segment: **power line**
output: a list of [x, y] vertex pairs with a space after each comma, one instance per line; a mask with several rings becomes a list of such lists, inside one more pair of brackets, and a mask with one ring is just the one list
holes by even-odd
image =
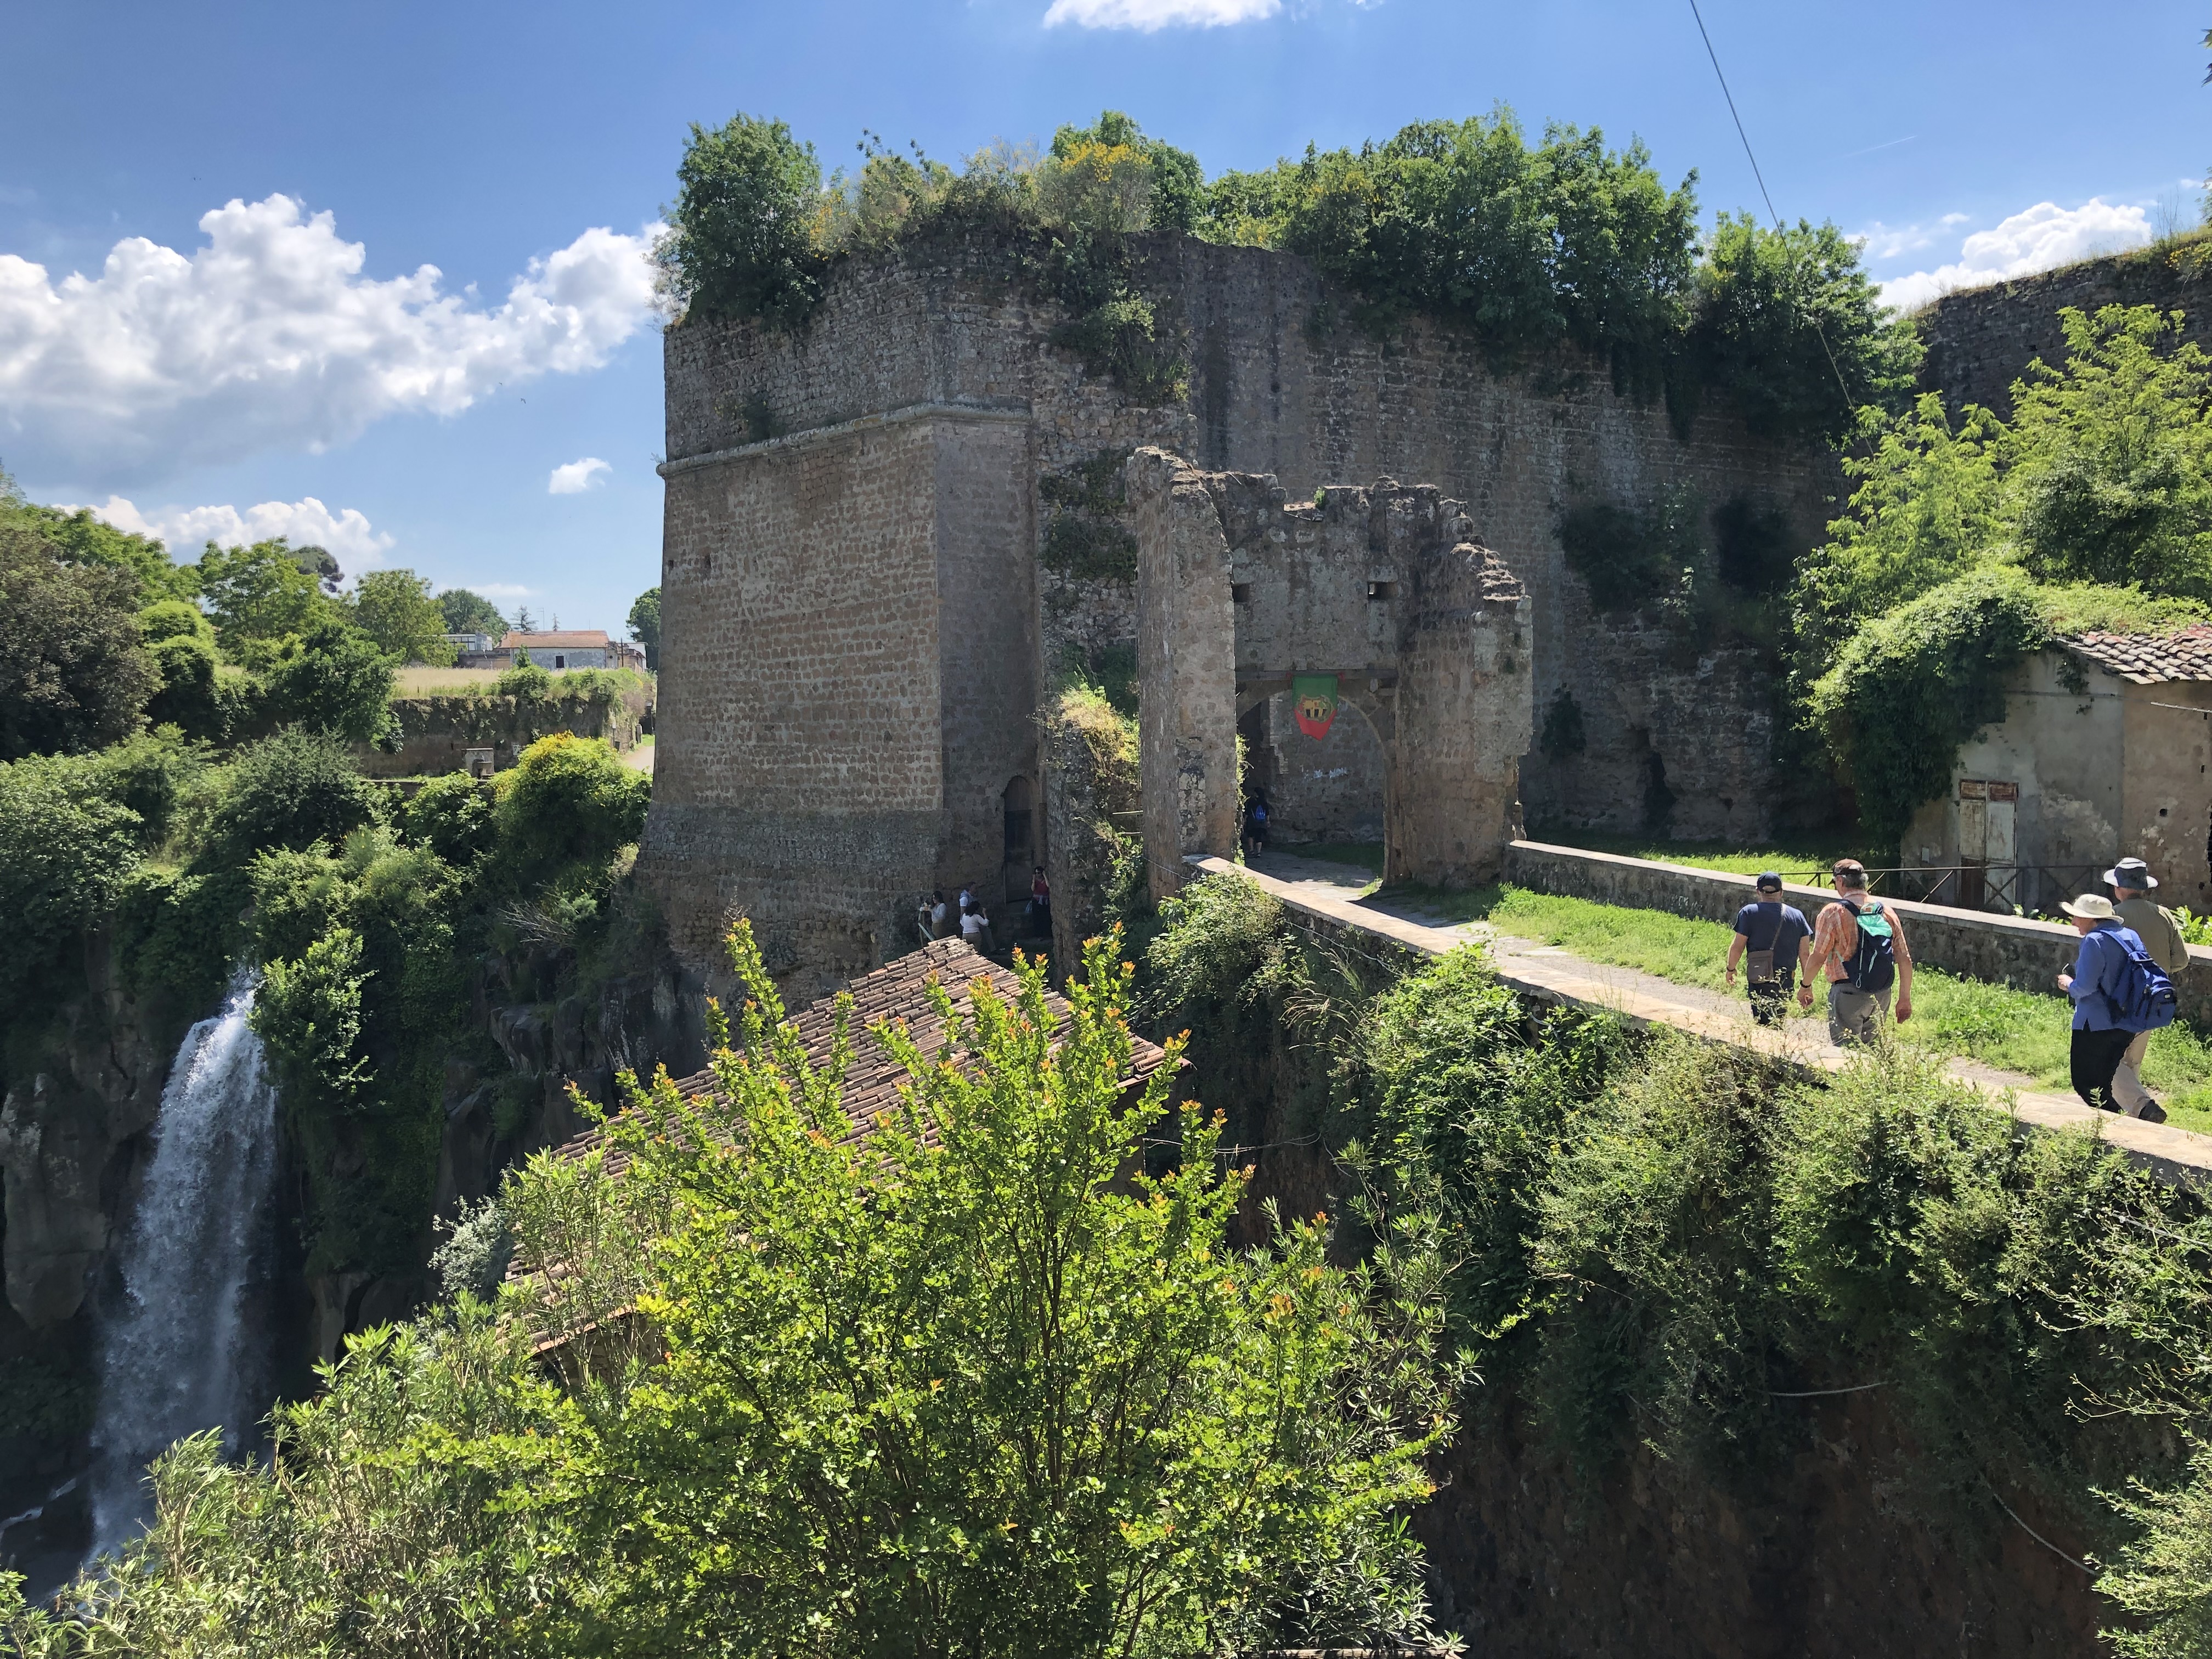
[[[1778, 234], [1783, 234], [1784, 229], [1767, 188], [1753, 149], [1696, 0], [1688, 2], [1732, 118]], [[1808, 310], [1805, 313], [1813, 326], [1837, 380], [1847, 407], [1851, 406], [1854, 400], [1817, 314]]]
[[1730, 113], [1771, 219], [1778, 232], [1782, 227], [1739, 112], [1734, 100], [1709, 33], [1705, 25], [1696, 0], [1690, 0], [1691, 9], [1719, 82]]

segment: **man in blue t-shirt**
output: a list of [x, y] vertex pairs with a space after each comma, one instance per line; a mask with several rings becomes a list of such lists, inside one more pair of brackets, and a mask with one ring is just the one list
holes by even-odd
[[1752, 1012], [1759, 1024], [1778, 1024], [1784, 1019], [1802, 943], [1812, 937], [1812, 930], [1802, 911], [1780, 901], [1783, 882], [1779, 874], [1770, 871], [1759, 875], [1754, 886], [1761, 897], [1738, 910], [1727, 961], [1727, 981], [1732, 988], [1738, 967], [1748, 953], [1747, 980]]

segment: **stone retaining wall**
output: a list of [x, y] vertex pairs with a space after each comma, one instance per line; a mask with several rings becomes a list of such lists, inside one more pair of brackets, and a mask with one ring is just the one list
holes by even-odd
[[366, 743], [351, 745], [356, 764], [366, 776], [385, 779], [436, 776], [464, 769], [469, 749], [491, 748], [498, 771], [514, 767], [523, 748], [556, 731], [607, 740], [618, 752], [630, 750], [638, 743], [649, 700], [643, 690], [625, 690], [608, 701], [576, 698], [524, 699], [501, 696], [435, 696], [392, 699], [391, 707], [400, 727], [400, 747], [390, 753]]
[[[1507, 848], [1505, 880], [1534, 890], [1726, 922], [1755, 896], [1751, 877], [1518, 840]], [[2072, 964], [2077, 936], [2065, 925], [1900, 900], [1888, 900], [1901, 919], [1915, 964], [2056, 996], [2054, 976]], [[2177, 982], [2183, 1017], [2193, 1024], [2212, 1025], [2212, 949], [2191, 945], [2192, 970]], [[1829, 890], [1786, 884], [1784, 896], [1813, 919], [1818, 907], [1835, 898]]]

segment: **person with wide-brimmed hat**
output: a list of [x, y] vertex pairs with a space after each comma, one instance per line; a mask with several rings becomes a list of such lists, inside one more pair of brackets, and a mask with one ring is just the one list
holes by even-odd
[[[2147, 967], [2172, 997], [2171, 985], [2150, 959], [2141, 939], [2118, 919], [2112, 901], [2098, 894], [2086, 894], [2060, 906], [2081, 937], [2073, 972], [2058, 974], [2056, 982], [2074, 1001], [2069, 1066], [2071, 1085], [2085, 1103], [2098, 1110], [2120, 1112], [2112, 1093], [2113, 1075], [2136, 1032], [2152, 1028], [2141, 1014], [2143, 971]], [[2171, 1020], [2170, 1006], [2163, 1022]]]
[[[2148, 953], [2170, 979], [2177, 980], [2190, 966], [2189, 949], [2177, 917], [2156, 903], [2150, 894], [2160, 884], [2142, 858], [2121, 858], [2102, 878], [2113, 890], [2115, 911], [2119, 921], [2138, 936]], [[2142, 1082], [2141, 1071], [2151, 1033], [2139, 1032], [2127, 1048], [2114, 1074], [2112, 1094], [2120, 1109], [2154, 1123], [2165, 1121], [2166, 1114]]]

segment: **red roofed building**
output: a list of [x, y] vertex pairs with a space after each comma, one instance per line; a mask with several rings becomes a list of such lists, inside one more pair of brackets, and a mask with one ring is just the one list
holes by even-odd
[[622, 648], [602, 629], [529, 632], [509, 631], [497, 647], [515, 661], [527, 659], [549, 671], [588, 668], [608, 668], [625, 665], [618, 658]]

